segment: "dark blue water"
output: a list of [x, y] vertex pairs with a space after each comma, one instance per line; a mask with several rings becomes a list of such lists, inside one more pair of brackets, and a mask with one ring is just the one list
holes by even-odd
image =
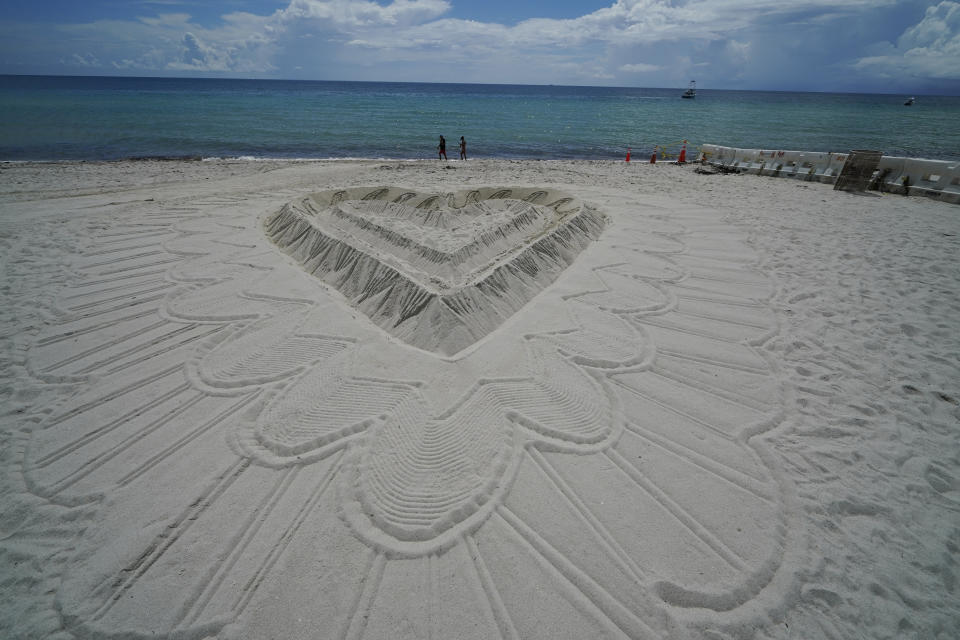
[[439, 134], [446, 136], [449, 156], [455, 156], [458, 136], [466, 136], [470, 157], [622, 159], [628, 145], [641, 158], [656, 144], [676, 150], [681, 139], [689, 139], [691, 152], [704, 143], [751, 148], [824, 151], [878, 149], [889, 155], [960, 160], [960, 97], [920, 96], [913, 107], [902, 106], [907, 96], [700, 90], [695, 100], [680, 100], [681, 88], [662, 89], [549, 86], [135, 78], [0, 76], [0, 160], [83, 160], [140, 157], [383, 158], [433, 158]]

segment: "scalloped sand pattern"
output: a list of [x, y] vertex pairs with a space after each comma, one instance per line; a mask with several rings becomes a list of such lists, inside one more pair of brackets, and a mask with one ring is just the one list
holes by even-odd
[[[89, 509], [55, 589], [60, 624], [76, 637], [173, 638], [635, 638], [688, 637], [709, 620], [709, 638], [764, 618], [789, 589], [779, 568], [793, 548], [785, 503], [790, 488], [763, 445], [750, 437], [779, 424], [783, 402], [771, 364], [756, 347], [775, 333], [768, 278], [751, 268], [753, 252], [706, 207], [665, 209], [635, 201], [619, 205], [605, 234], [600, 212], [549, 189], [508, 188], [463, 190], [445, 200], [392, 189], [326, 192], [305, 198], [272, 189], [219, 195], [214, 191], [120, 206], [124, 217], [96, 226], [70, 263], [71, 282], [56, 301], [61, 314], [33, 341], [29, 369], [44, 384], [77, 386], [50, 406], [28, 439], [21, 466], [30, 492], [55, 504]], [[460, 352], [450, 358], [395, 340], [355, 312], [368, 304], [405, 307], [367, 285], [381, 275], [439, 298], [470, 290], [533, 263], [537, 272], [510, 281], [500, 314], [475, 326], [464, 320], [431, 348]], [[324, 247], [351, 264], [350, 270], [317, 270]], [[305, 268], [291, 263], [263, 234], [258, 215], [266, 215], [266, 228]], [[463, 238], [457, 235], [456, 211], [473, 217]], [[336, 292], [306, 271], [341, 281]], [[372, 317], [415, 319], [416, 314], [383, 312]], [[460, 271], [434, 257], [457, 255]], [[321, 229], [313, 220], [322, 209], [330, 214]], [[361, 240], [378, 259], [361, 259]], [[420, 330], [396, 335], [415, 342]], [[435, 231], [417, 236], [428, 219]], [[504, 235], [506, 244], [477, 239]]]
[[333, 286], [380, 327], [412, 345], [451, 356], [490, 333], [549, 284], [601, 233], [607, 221], [602, 214], [572, 197], [552, 189], [486, 188], [443, 194], [426, 194], [395, 187], [341, 189], [313, 194], [290, 203], [265, 221], [266, 234], [309, 272]]

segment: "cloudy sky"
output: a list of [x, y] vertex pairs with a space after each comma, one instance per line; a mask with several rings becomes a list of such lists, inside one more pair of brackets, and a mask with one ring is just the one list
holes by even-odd
[[0, 15], [0, 74], [191, 76], [340, 80], [411, 81], [681, 87], [694, 78], [701, 88], [960, 94], [960, 0], [239, 0], [3, 0]]

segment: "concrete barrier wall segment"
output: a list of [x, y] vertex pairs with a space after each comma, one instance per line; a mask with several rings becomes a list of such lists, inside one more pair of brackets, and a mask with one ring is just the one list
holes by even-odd
[[[709, 164], [738, 169], [746, 173], [819, 181], [830, 184], [834, 184], [848, 157], [848, 153], [796, 151], [775, 151], [752, 149], [743, 149], [710, 144], [701, 146], [703, 160]], [[950, 203], [960, 204], [960, 162], [897, 157], [893, 156], [882, 156], [870, 188], [886, 192], [903, 193], [906, 186], [909, 195], [924, 196]]]

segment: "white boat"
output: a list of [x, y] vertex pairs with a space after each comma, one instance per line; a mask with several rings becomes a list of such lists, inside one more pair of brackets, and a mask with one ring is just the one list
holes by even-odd
[[695, 81], [691, 80], [688, 88], [684, 92], [680, 97], [687, 99], [692, 99], [696, 97], [696, 90]]

